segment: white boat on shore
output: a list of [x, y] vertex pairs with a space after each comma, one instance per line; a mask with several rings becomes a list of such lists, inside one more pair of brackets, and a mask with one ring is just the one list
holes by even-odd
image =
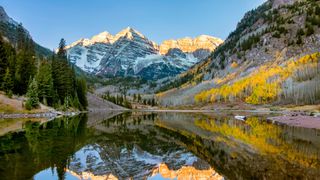
[[237, 116], [239, 115], [235, 116], [235, 119], [244, 121], [248, 118], [245, 116]]

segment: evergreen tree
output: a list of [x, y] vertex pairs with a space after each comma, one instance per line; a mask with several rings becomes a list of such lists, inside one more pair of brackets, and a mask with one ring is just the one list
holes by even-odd
[[58, 55], [59, 58], [63, 59], [67, 59], [65, 47], [66, 45], [66, 41], [62, 38], [60, 41], [57, 55]]
[[33, 78], [33, 79], [29, 85], [28, 89], [27, 94], [26, 93], [28, 99], [26, 103], [26, 107], [29, 111], [30, 110], [34, 108], [38, 107], [39, 103], [38, 92], [38, 86], [35, 78]]
[[25, 51], [23, 50], [18, 53], [16, 66], [15, 77], [15, 92], [19, 94], [25, 94], [27, 90], [29, 82], [29, 80], [33, 78], [35, 74], [36, 70], [35, 62], [35, 58], [34, 54], [30, 51], [31, 52]]
[[53, 103], [54, 93], [53, 84], [53, 80], [51, 72], [51, 65], [46, 61], [44, 59], [40, 65], [36, 79], [38, 84], [38, 88], [39, 98], [42, 103], [48, 105], [52, 105]]
[[13, 83], [12, 76], [10, 72], [9, 68], [7, 68], [5, 75], [3, 79], [2, 85], [2, 89], [6, 92], [6, 94], [10, 96], [12, 95]]
[[33, 78], [36, 73], [36, 59], [33, 40], [27, 35], [22, 26], [23, 25], [19, 25], [17, 32], [17, 47], [18, 49], [17, 58], [15, 62], [15, 74], [14, 72], [15, 79], [14, 84], [14, 89], [15, 93], [21, 94], [25, 94], [27, 90], [29, 82], [29, 80]]
[[157, 105], [156, 104], [155, 99], [153, 97], [151, 104], [153, 106]]
[[62, 38], [59, 44], [59, 49], [57, 57], [53, 56], [52, 63], [52, 73], [54, 88], [56, 91], [60, 101], [64, 104], [67, 99], [66, 97], [70, 98], [75, 96], [76, 89], [75, 84], [76, 79], [74, 70], [70, 67], [66, 58], [65, 44], [65, 40], [63, 39]]
[[[81, 79], [77, 79], [77, 83], [76, 87], [77, 93], [76, 93], [79, 103], [80, 101], [81, 109], [84, 110], [87, 108], [88, 104], [86, 96], [87, 88], [86, 82], [84, 78], [79, 78]], [[107, 96], [110, 96], [108, 92]]]
[[310, 36], [310, 35], [314, 34], [314, 29], [312, 25], [311, 24], [307, 24], [306, 27], [307, 28], [306, 31], [306, 36]]
[[65, 97], [64, 102], [64, 108], [67, 109], [70, 107], [71, 107], [72, 99], [69, 95]]
[[16, 31], [17, 35], [17, 44], [16, 48], [19, 50], [24, 49], [26, 41], [26, 36], [25, 31], [21, 23], [18, 26]]
[[4, 43], [1, 37], [0, 38], [0, 84], [4, 78], [5, 74], [6, 74], [6, 70], [9, 64], [8, 61], [8, 59], [5, 46], [5, 41]]
[[76, 93], [74, 97], [73, 98], [72, 103], [72, 107], [74, 107], [80, 110], [83, 110], [84, 109], [80, 103], [77, 93]]

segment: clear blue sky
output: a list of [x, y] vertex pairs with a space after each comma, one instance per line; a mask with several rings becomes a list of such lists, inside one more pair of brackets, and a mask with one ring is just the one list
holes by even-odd
[[163, 40], [181, 38], [186, 36], [193, 37], [203, 34], [210, 35], [225, 39], [231, 31], [235, 29], [237, 22], [243, 17], [244, 13], [262, 4], [265, 0], [1, 0], [0, 5], [4, 7], [9, 16], [22, 23], [29, 30], [35, 41], [42, 45], [51, 49], [55, 48], [62, 37], [65, 38], [68, 44], [83, 37], [88, 38], [103, 31], [107, 31], [113, 34], [129, 26], [139, 31], [150, 39], [160, 44]]

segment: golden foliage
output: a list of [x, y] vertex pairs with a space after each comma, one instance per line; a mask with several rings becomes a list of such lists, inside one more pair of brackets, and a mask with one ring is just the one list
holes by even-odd
[[238, 66], [239, 65], [235, 62], [232, 62], [231, 67], [233, 68], [237, 68]]
[[240, 146], [232, 143], [244, 143], [251, 146], [254, 150], [258, 151], [262, 154], [275, 155], [281, 154], [284, 158], [290, 161], [296, 162], [306, 167], [319, 167], [318, 158], [317, 153], [312, 153], [299, 150], [297, 147], [281, 138], [284, 133], [282, 129], [278, 126], [268, 123], [265, 121], [261, 121], [256, 117], [249, 117], [245, 124], [219, 123], [214, 119], [203, 119], [195, 121], [195, 125], [201, 128], [209, 131], [215, 133], [222, 135], [218, 140], [227, 143], [231, 146], [231, 145]]
[[279, 150], [273, 145], [268, 143], [268, 139], [272, 139], [279, 144], [280, 140], [276, 138], [278, 138], [281, 132], [281, 130], [273, 125], [265, 122], [263, 123], [259, 122], [258, 117], [251, 117], [246, 121], [250, 128], [250, 131], [247, 131], [241, 128], [241, 126], [232, 126], [227, 123], [223, 123], [219, 125], [215, 123], [215, 120], [210, 120], [209, 122], [206, 120], [196, 120], [195, 125], [204, 129], [208, 130], [212, 132], [221, 133], [225, 137], [233, 137], [246, 143], [250, 144], [262, 153], [279, 153]]
[[[281, 92], [281, 84], [288, 78], [293, 75], [296, 69], [303, 65], [310, 63], [318, 63], [320, 57], [320, 53], [315, 53], [313, 54], [304, 56], [299, 59], [295, 61], [291, 60], [282, 66], [280, 66], [277, 64], [267, 64], [259, 68], [248, 76], [241, 79], [229, 85], [225, 84], [217, 88], [214, 88], [210, 90], [201, 92], [195, 96], [195, 102], [213, 102], [226, 101], [241, 100], [251, 104], [262, 104], [269, 103], [277, 99], [278, 94]], [[218, 79], [216, 82], [222, 83], [225, 80]]]

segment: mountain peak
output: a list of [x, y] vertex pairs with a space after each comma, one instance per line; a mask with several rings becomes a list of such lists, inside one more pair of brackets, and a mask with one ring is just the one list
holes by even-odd
[[220, 40], [223, 41], [221, 39], [208, 35], [201, 35], [195, 38], [196, 39], [201, 39], [205, 40], [210, 39]]
[[135, 37], [140, 37], [138, 38], [146, 39], [146, 37], [141, 33], [134, 29], [130, 27], [128, 27], [122, 30], [117, 34], [116, 33], [115, 40], [115, 41], [122, 37], [127, 37], [127, 38], [132, 40]]
[[[5, 22], [12, 24], [16, 26], [18, 26], [18, 23], [8, 16], [6, 12], [2, 6], [0, 6], [0, 21]], [[26, 31], [27, 33], [27, 30]]]
[[201, 35], [195, 38], [187, 37], [175, 40], [167, 40], [163, 42], [160, 46], [160, 54], [167, 54], [170, 49], [176, 48], [180, 49], [184, 52], [191, 53], [196, 51], [197, 50], [201, 49], [205, 50], [212, 51], [219, 45], [224, 42], [221, 39], [207, 35]]
[[10, 19], [2, 6], [0, 6], [0, 21], [8, 21]]
[[92, 43], [112, 43], [114, 39], [113, 34], [112, 36], [109, 32], [105, 31], [100, 33], [99, 34], [92, 37], [91, 40]]

